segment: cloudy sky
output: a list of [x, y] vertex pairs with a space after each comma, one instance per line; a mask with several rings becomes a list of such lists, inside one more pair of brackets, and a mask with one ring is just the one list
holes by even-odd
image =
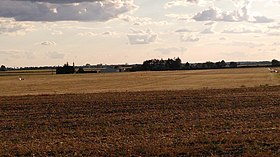
[[227, 61], [247, 61], [280, 59], [280, 0], [100, 0], [0, 0], [0, 63], [9, 66], [29, 66], [52, 65], [61, 65], [68, 61], [81, 65], [88, 63], [93, 64], [101, 63], [106, 64], [140, 63], [145, 60], [155, 58], [168, 58], [179, 57], [185, 62], [219, 61], [223, 59]]

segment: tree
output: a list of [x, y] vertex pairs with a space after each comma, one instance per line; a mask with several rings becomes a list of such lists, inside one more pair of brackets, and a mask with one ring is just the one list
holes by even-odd
[[178, 58], [174, 59], [173, 63], [173, 67], [172, 68], [177, 70], [181, 69], [181, 60], [178, 56]]
[[272, 66], [280, 66], [280, 61], [279, 61], [275, 59], [273, 59], [272, 62]]
[[80, 67], [77, 72], [78, 73], [84, 73], [85, 72], [83, 68], [81, 67]]
[[1, 65], [0, 70], [1, 71], [6, 71], [7, 70], [5, 66], [3, 65]]
[[186, 62], [185, 67], [185, 69], [190, 69], [191, 67], [190, 63]]
[[237, 66], [237, 63], [235, 62], [230, 62], [229, 67], [234, 68], [238, 67]]
[[221, 65], [221, 67], [226, 67], [227, 64], [226, 63], [223, 59], [220, 63]]
[[203, 68], [207, 69], [211, 69], [216, 68], [215, 63], [208, 61], [205, 63], [203, 63]]
[[134, 66], [132, 70], [142, 70], [147, 71], [151, 70], [152, 71], [169, 70], [177, 70], [181, 69], [182, 63], [181, 64], [181, 60], [178, 56], [178, 58], [171, 59], [169, 58], [166, 60], [160, 59], [153, 59], [144, 61], [141, 67], [141, 68]]
[[215, 64], [217, 68], [221, 68], [226, 67], [227, 64], [226, 64], [224, 60], [223, 60], [219, 62], [216, 62]]

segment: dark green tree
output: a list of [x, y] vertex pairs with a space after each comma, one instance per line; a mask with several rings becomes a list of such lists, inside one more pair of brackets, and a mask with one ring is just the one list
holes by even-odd
[[229, 65], [229, 67], [234, 68], [238, 67], [237, 66], [237, 63], [235, 62], [230, 62]]
[[173, 67], [172, 68], [176, 70], [182, 69], [181, 68], [181, 64], [182, 66], [181, 59], [179, 57], [175, 59], [174, 59], [173, 63]]
[[279, 61], [275, 59], [273, 59], [272, 62], [272, 66], [280, 66], [280, 61]]
[[5, 66], [3, 65], [1, 65], [0, 70], [1, 71], [6, 71], [7, 70]]
[[191, 67], [190, 63], [186, 62], [185, 67], [183, 68], [187, 69], [191, 69]]
[[203, 68], [207, 69], [211, 69], [216, 68], [216, 67], [215, 63], [209, 61], [205, 63], [203, 63]]
[[222, 68], [226, 67], [227, 64], [226, 64], [224, 60], [223, 60], [219, 62], [216, 62], [215, 64], [217, 69], [218, 68]]

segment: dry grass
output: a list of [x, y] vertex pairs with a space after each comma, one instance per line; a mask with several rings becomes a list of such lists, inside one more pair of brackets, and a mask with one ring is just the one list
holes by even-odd
[[[209, 70], [185, 71], [146, 72], [124, 73], [90, 74], [60, 75], [33, 75], [37, 73], [27, 74], [15, 73], [4, 76], [0, 76], [0, 84], [1, 88], [0, 95], [5, 95], [50, 94], [73, 93], [93, 93], [113, 91], [119, 92], [122, 91], [140, 91], [163, 90], [177, 90], [194, 89], [217, 88], [234, 88], [245, 87], [268, 86], [279, 85], [280, 81], [279, 74], [271, 73], [265, 68], [251, 68], [249, 69], [231, 69]], [[17, 76], [23, 76], [24, 81], [19, 81]]]
[[[280, 86], [273, 87], [242, 88], [234, 89], [219, 89], [172, 91], [137, 92], [54, 95], [0, 97], [0, 156], [128, 156], [280, 156]], [[159, 77], [156, 72], [152, 74]]]

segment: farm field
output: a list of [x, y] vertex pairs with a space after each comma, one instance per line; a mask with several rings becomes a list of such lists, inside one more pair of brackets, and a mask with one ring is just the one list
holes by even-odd
[[68, 94], [16, 96], [0, 96], [0, 156], [216, 156], [280, 156], [280, 86], [263, 86], [263, 87], [223, 89], [156, 91], [126, 92], [91, 93], [85, 94]]
[[[280, 75], [276, 73], [270, 73], [267, 68], [246, 68], [242, 69], [217, 69], [207, 70], [173, 71], [151, 72], [116, 73], [83, 74], [65, 75], [52, 75], [53, 72], [49, 70], [39, 71], [26, 71], [4, 72], [0, 72], [0, 95], [4, 96], [19, 95], [50, 94], [81, 93], [117, 92], [132, 91], [144, 91], [167, 90], [203, 89], [208, 88], [212, 89], [250, 87], [269, 86], [280, 85]], [[19, 77], [25, 78], [23, 81], [19, 81]]]

